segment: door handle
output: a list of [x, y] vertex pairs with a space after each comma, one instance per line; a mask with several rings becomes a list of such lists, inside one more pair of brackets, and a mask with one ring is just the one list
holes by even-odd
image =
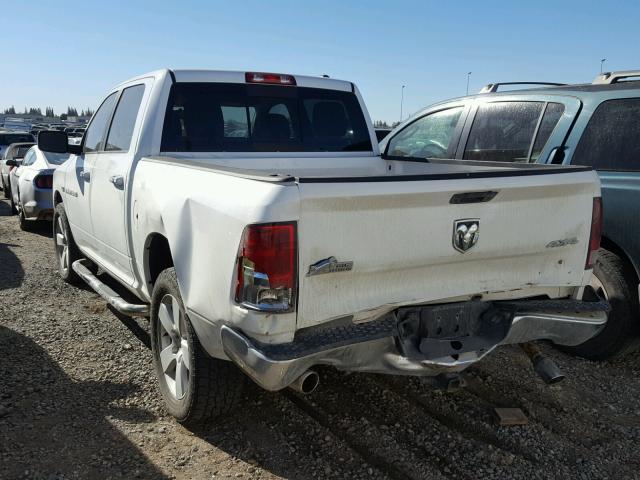
[[116, 188], [122, 190], [124, 187], [124, 180], [123, 176], [119, 175], [114, 175], [116, 176], [111, 176], [109, 180], [115, 187]]
[[80, 179], [81, 177], [84, 181], [89, 182], [90, 180], [90, 171], [81, 170], [79, 173]]

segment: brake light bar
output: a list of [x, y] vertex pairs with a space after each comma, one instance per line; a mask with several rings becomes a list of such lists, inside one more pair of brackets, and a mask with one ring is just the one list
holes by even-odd
[[593, 268], [597, 251], [600, 247], [603, 217], [602, 213], [602, 201], [601, 197], [594, 197], [593, 200], [592, 214], [590, 235], [588, 252], [585, 267], [585, 269], [589, 269]]
[[287, 85], [296, 86], [296, 81], [292, 75], [284, 74], [272, 73], [254, 72], [245, 72], [245, 80], [247, 83], [270, 84]]

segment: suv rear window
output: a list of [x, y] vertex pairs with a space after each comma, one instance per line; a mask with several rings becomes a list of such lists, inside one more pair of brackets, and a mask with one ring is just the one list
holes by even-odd
[[0, 145], [8, 145], [14, 143], [35, 142], [33, 135], [29, 134], [0, 134]]
[[310, 152], [337, 151], [372, 151], [372, 146], [366, 122], [355, 93], [312, 88], [270, 85], [252, 85], [213, 83], [177, 83], [172, 86], [166, 112], [161, 147], [161, 151], [212, 152], [233, 151], [254, 152], [301, 151]]
[[510, 162], [527, 162], [534, 161], [538, 158], [564, 111], [564, 105], [557, 103], [548, 103], [546, 107], [544, 102], [528, 101], [518, 102], [493, 102], [484, 104], [479, 107], [465, 148], [463, 159]]
[[609, 100], [601, 103], [594, 112], [577, 146], [573, 157], [572, 164], [591, 166], [601, 170], [640, 171], [640, 139], [638, 135], [638, 120], [640, 116], [640, 98], [629, 98]]

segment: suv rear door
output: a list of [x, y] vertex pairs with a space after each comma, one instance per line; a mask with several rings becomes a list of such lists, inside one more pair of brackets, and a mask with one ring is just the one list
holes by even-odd
[[561, 149], [575, 119], [581, 109], [582, 103], [577, 97], [543, 94], [521, 94], [493, 96], [489, 94], [475, 99], [463, 131], [456, 155], [457, 159], [517, 162], [547, 162], [550, 156]]

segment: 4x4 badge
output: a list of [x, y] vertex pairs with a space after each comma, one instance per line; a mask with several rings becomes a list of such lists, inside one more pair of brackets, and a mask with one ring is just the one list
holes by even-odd
[[453, 236], [453, 247], [460, 252], [464, 253], [477, 244], [479, 236], [479, 219], [462, 219], [454, 221]]

